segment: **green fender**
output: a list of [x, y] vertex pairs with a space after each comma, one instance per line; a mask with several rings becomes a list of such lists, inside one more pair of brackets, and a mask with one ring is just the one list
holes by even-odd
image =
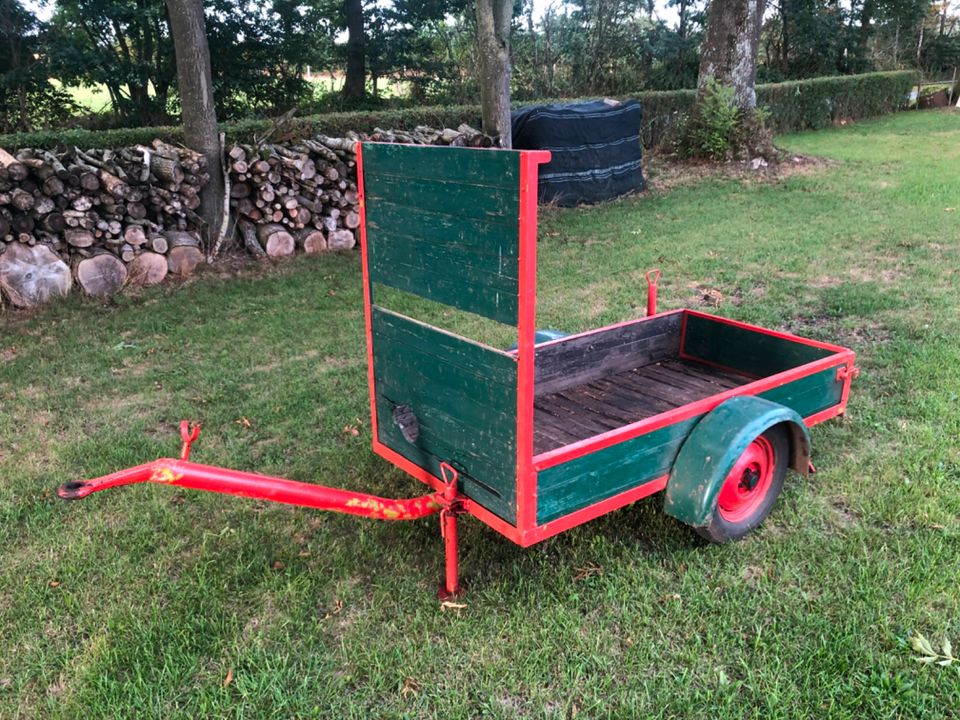
[[701, 419], [684, 442], [674, 463], [665, 493], [665, 512], [690, 526], [702, 527], [710, 524], [717, 497], [722, 484], [736, 461], [755, 438], [774, 425], [786, 423], [789, 431], [791, 452], [790, 466], [804, 475], [809, 469], [810, 446], [809, 432], [800, 416], [791, 408], [754, 396], [736, 396], [725, 401]]

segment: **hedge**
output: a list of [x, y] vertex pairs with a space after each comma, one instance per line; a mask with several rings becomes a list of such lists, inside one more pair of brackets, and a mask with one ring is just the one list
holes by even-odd
[[[891, 112], [906, 106], [910, 90], [920, 77], [915, 71], [894, 71], [818, 78], [757, 86], [758, 102], [770, 111], [772, 128], [777, 132], [825, 127], [843, 120], [855, 120]], [[432, 106], [395, 110], [329, 113], [293, 119], [281, 134], [270, 137], [280, 140], [322, 133], [332, 136], [343, 136], [347, 131], [368, 132], [375, 128], [411, 128], [415, 126], [454, 127], [465, 122], [478, 127], [480, 120], [480, 105]], [[183, 142], [182, 128], [177, 125], [96, 131], [76, 129], [0, 135], [0, 147], [13, 148], [34, 147], [53, 148], [75, 146], [83, 148], [121, 147], [148, 143], [156, 138], [171, 142]], [[639, 99], [645, 108], [642, 133], [643, 145], [650, 147], [668, 139], [693, 106], [695, 90], [647, 91], [621, 96]], [[270, 120], [247, 120], [222, 126], [228, 142], [248, 142], [272, 128]], [[543, 99], [536, 103], [567, 102], [571, 99]]]

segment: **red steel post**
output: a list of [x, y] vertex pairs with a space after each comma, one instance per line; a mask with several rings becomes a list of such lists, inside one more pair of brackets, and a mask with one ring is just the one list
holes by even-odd
[[648, 285], [647, 300], [647, 316], [652, 316], [657, 314], [657, 297], [658, 289], [657, 284], [659, 280], [661, 273], [660, 269], [654, 269], [647, 272], [645, 276]]
[[459, 581], [458, 556], [458, 538], [457, 515], [463, 511], [458, 493], [458, 471], [447, 463], [441, 463], [441, 474], [445, 484], [443, 495], [444, 509], [440, 512], [441, 533], [444, 541], [445, 559], [445, 571], [444, 580], [438, 591], [438, 599], [447, 600], [458, 597], [461, 591]]

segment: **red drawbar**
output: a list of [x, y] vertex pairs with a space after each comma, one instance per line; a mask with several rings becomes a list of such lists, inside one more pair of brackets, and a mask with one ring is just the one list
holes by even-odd
[[370, 518], [386, 520], [413, 520], [439, 513], [447, 504], [442, 491], [410, 499], [388, 499], [366, 494], [312, 484], [172, 459], [162, 459], [88, 481], [68, 483], [58, 489], [58, 496], [64, 499], [81, 499], [92, 493], [119, 486], [145, 482], [157, 483], [338, 512]]

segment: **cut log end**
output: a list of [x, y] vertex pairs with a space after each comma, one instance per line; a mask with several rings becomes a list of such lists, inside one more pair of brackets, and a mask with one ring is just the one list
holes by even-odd
[[86, 294], [95, 297], [107, 297], [115, 294], [120, 291], [126, 282], [128, 274], [126, 266], [120, 259], [109, 253], [104, 253], [82, 260], [76, 265], [76, 279]]

